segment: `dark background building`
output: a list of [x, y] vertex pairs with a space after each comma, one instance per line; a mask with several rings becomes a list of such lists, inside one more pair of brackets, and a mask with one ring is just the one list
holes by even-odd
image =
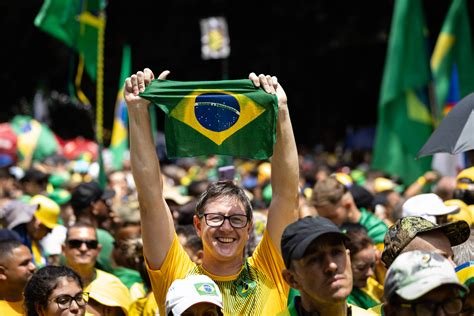
[[[251, 71], [277, 75], [288, 95], [297, 143], [310, 146], [320, 143], [330, 149], [351, 130], [375, 126], [377, 118], [377, 104], [394, 2], [393, 0], [349, 1], [320, 0], [314, 1], [272, 1], [224, 0], [120, 1], [116, 0], [108, 2], [105, 53], [105, 110], [104, 123], [106, 131], [111, 130], [115, 103], [118, 88], [123, 44], [131, 44], [134, 71], [148, 66], [158, 73], [166, 68], [172, 72], [169, 78], [176, 80], [216, 80], [222, 78], [222, 60], [205, 61], [201, 59], [199, 19], [211, 16], [223, 16], [227, 19], [231, 44], [231, 54], [228, 60], [228, 79], [246, 78]], [[2, 67], [0, 78], [2, 105], [0, 121], [8, 121], [15, 113], [26, 112], [38, 87], [67, 94], [67, 82], [75, 68], [74, 54], [63, 44], [35, 27], [33, 21], [43, 2], [39, 0], [23, 1], [2, 1], [0, 5], [2, 41], [0, 52]], [[94, 110], [66, 103], [51, 108], [51, 126], [56, 133], [65, 138], [81, 135], [92, 138]], [[424, 5], [431, 45], [433, 46], [450, 3], [448, 0], [424, 1]], [[86, 93], [94, 103], [95, 87], [86, 80], [83, 85]], [[473, 1], [468, 1], [471, 20], [474, 12]], [[106, 145], [111, 134], [105, 132]], [[159, 124], [163, 114], [158, 110]]]

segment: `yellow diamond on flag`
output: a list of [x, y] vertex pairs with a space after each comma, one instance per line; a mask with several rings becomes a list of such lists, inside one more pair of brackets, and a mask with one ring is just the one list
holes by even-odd
[[184, 97], [171, 111], [170, 116], [184, 123], [200, 133], [218, 145], [220, 145], [228, 138], [254, 120], [266, 110], [245, 95], [232, 93], [222, 90], [211, 90], [207, 89], [203, 90], [198, 89]]

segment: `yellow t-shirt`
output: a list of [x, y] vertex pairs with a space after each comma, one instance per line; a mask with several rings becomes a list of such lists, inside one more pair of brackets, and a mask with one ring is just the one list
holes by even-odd
[[246, 260], [240, 273], [224, 277], [213, 275], [200, 266], [196, 266], [190, 259], [180, 244], [176, 235], [160, 270], [151, 270], [148, 266], [152, 287], [159, 309], [160, 315], [165, 315], [165, 300], [167, 291], [174, 280], [183, 278], [188, 275], [205, 274], [216, 282], [223, 296], [224, 315], [274, 315], [286, 308], [289, 287], [282, 277], [281, 272], [284, 268], [284, 263], [281, 256], [270, 240], [267, 230], [265, 230], [263, 237], [252, 256]]
[[23, 310], [23, 305], [24, 301], [11, 302], [4, 300], [0, 300], [0, 315], [5, 316], [15, 316], [24, 315], [26, 314], [24, 308]]

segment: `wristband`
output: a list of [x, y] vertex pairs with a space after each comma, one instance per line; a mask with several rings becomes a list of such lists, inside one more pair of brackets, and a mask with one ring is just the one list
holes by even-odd
[[424, 186], [427, 182], [425, 177], [424, 176], [420, 176], [417, 180], [416, 182], [421, 186]]

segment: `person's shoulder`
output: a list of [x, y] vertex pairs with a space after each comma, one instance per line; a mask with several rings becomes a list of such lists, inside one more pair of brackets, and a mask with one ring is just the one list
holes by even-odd
[[0, 300], [0, 315], [5, 316], [19, 316], [24, 315], [23, 303], [24, 301], [23, 300], [15, 302], [11, 302], [4, 300]]
[[380, 315], [371, 310], [367, 310], [359, 307], [355, 305], [349, 304], [347, 305], [351, 308], [352, 314], [350, 315], [357, 316], [376, 315]]

